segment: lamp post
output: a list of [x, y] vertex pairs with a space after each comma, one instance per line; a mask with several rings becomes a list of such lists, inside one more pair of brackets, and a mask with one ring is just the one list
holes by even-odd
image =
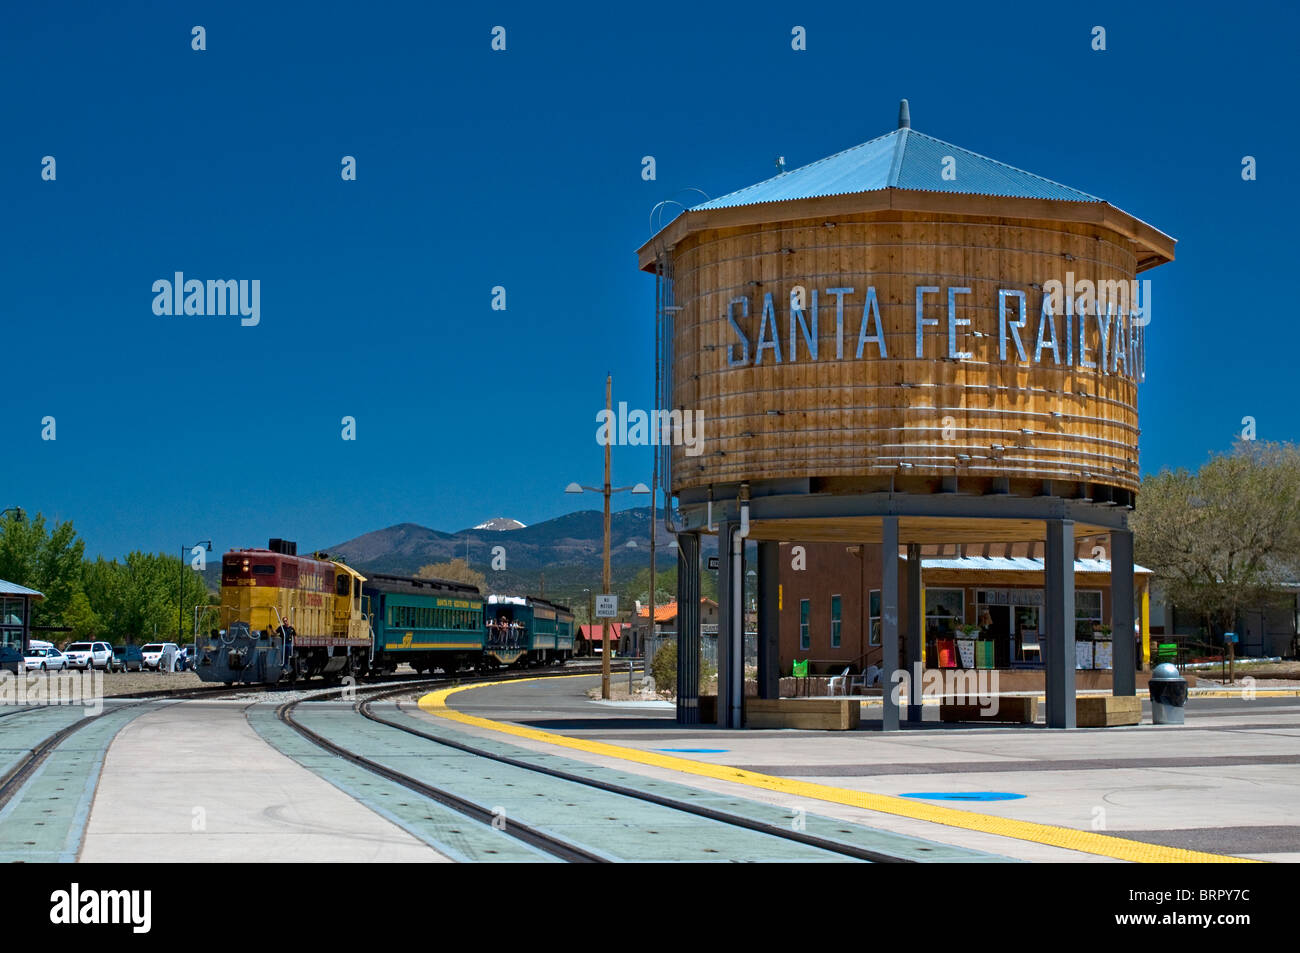
[[[602, 488], [589, 487], [573, 482], [566, 487], [565, 493], [595, 492], [603, 495], [603, 558], [602, 585], [603, 593], [608, 595], [611, 587], [610, 548], [610, 498], [613, 493], [629, 491], [635, 494], [648, 494], [651, 490], [643, 483], [615, 488], [611, 487], [611, 447], [613, 440], [612, 413], [612, 376], [607, 375], [606, 394], [607, 427], [605, 432], [604, 479]], [[610, 696], [610, 646], [608, 618], [602, 618], [602, 699], [608, 700]]]
[[186, 553], [194, 547], [201, 545], [208, 551], [212, 548], [212, 540], [204, 540], [188, 546], [183, 546], [181, 550], [181, 560], [178, 596], [178, 645], [184, 645], [184, 606], [183, 593], [184, 575], [186, 564]]
[[0, 519], [12, 512], [15, 516], [16, 521], [21, 522], [25, 521], [25, 512], [22, 507], [9, 507], [0, 512]]

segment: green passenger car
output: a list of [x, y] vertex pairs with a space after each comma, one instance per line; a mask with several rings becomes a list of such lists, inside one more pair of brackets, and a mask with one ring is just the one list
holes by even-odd
[[375, 573], [369, 576], [364, 585], [364, 593], [368, 597], [374, 636], [374, 654], [371, 669], [381, 673], [391, 673], [403, 661], [419, 672], [431, 672], [435, 667], [450, 675], [463, 668], [479, 666], [484, 648], [485, 634], [482, 597], [475, 586], [447, 580], [406, 577]]
[[489, 595], [483, 609], [486, 634], [485, 653], [490, 662], [502, 666], [516, 666], [561, 664], [573, 655], [574, 617], [568, 608], [537, 597]]

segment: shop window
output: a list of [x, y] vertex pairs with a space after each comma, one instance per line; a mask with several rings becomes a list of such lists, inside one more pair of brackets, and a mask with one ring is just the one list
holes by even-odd
[[808, 650], [811, 648], [810, 637], [810, 600], [803, 598], [800, 602], [800, 650]]
[[928, 588], [924, 592], [924, 599], [926, 618], [926, 633], [929, 638], [948, 637], [961, 625], [965, 623], [965, 610], [964, 589], [950, 589]]
[[21, 626], [23, 622], [23, 600], [19, 598], [0, 599], [0, 624], [11, 626]]
[[1095, 631], [1104, 624], [1102, 613], [1102, 593], [1098, 590], [1076, 590], [1075, 597], [1076, 639], [1092, 639]]
[[841, 645], [841, 595], [833, 595], [831, 598], [831, 648], [839, 648]]

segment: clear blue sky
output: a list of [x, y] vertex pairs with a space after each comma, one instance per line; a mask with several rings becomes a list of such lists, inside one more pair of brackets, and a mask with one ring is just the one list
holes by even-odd
[[[499, 514], [534, 523], [599, 501], [563, 496], [566, 482], [599, 483], [602, 454], [593, 437], [607, 369], [615, 374], [615, 397], [644, 408], [651, 401], [653, 278], [637, 271], [634, 251], [648, 236], [650, 207], [688, 186], [718, 195], [769, 176], [779, 153], [792, 168], [889, 131], [906, 96], [916, 129], [1100, 196], [1179, 239], [1177, 262], [1153, 271], [1156, 312], [1141, 403], [1143, 471], [1199, 463], [1256, 416], [1260, 439], [1295, 439], [1299, 328], [1288, 296], [1294, 277], [1297, 14], [1282, 4], [910, 4], [664, 3], [576, 8], [537, 4], [323, 3], [9, 4], [0, 15], [0, 313], [4, 327], [3, 454], [0, 502], [74, 521], [93, 555], [167, 549], [211, 537], [218, 551], [282, 536], [321, 546], [404, 520], [453, 531]], [[245, 329], [233, 318], [155, 317], [151, 284], [178, 271], [190, 277], [261, 279], [261, 326]], [[615, 448], [615, 482], [649, 480], [649, 452]], [[357, 157], [358, 181], [340, 180], [341, 156]], [[808, 51], [790, 50], [792, 26], [807, 27]], [[506, 286], [508, 311], [489, 309], [492, 286]], [[342, 416], [357, 418], [358, 441], [340, 440]], [[507, 52], [490, 51], [494, 25], [507, 27]], [[1258, 158], [1258, 181], [1241, 181], [1244, 155]], [[56, 156], [57, 181], [40, 180], [42, 156]], [[1107, 51], [1090, 50], [1092, 26], [1107, 28]], [[207, 51], [190, 50], [193, 25], [207, 28]], [[43, 416], [57, 418], [57, 441], [40, 440]], [[657, 181], [641, 180], [643, 155], [657, 158]]]

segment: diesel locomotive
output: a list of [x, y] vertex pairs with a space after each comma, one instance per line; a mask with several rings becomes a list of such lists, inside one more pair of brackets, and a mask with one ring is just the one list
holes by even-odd
[[195, 669], [203, 682], [271, 684], [316, 676], [336, 680], [349, 675], [390, 674], [404, 661], [419, 673], [440, 670], [451, 675], [461, 670], [563, 663], [574, 654], [574, 617], [568, 608], [540, 598], [494, 595], [483, 598], [475, 586], [447, 580], [406, 577], [377, 573], [368, 577], [323, 553], [300, 557], [293, 542], [273, 538], [266, 549], [239, 549], [226, 553], [222, 561], [220, 627], [197, 640]]

